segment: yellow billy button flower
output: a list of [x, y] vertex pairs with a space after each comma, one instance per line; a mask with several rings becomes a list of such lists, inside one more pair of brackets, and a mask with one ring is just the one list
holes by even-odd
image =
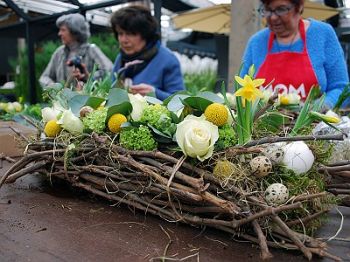
[[113, 133], [118, 133], [121, 129], [121, 125], [126, 122], [127, 122], [127, 118], [122, 114], [118, 113], [111, 116], [108, 121], [108, 126], [109, 130]]
[[56, 120], [51, 120], [47, 122], [44, 129], [44, 132], [47, 137], [55, 137], [60, 133], [62, 129], [60, 125], [59, 124], [58, 125]]
[[242, 88], [238, 89], [235, 93], [236, 96], [240, 96], [245, 99], [249, 101], [255, 101], [257, 97], [262, 98], [264, 97], [263, 93], [259, 89], [259, 88], [265, 81], [265, 79], [255, 79], [253, 80], [249, 75], [245, 75], [243, 80], [240, 76], [235, 76], [235, 80], [236, 80], [238, 84], [242, 86]]
[[228, 117], [228, 112], [226, 108], [223, 104], [217, 103], [212, 103], [206, 108], [204, 114], [207, 120], [217, 126], [221, 126], [227, 123]]

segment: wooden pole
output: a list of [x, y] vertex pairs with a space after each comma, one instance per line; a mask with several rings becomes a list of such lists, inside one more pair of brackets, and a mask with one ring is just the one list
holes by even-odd
[[233, 76], [237, 74], [240, 66], [242, 62], [242, 56], [244, 52], [247, 42], [250, 36], [251, 36], [261, 28], [261, 19], [258, 14], [257, 10], [260, 4], [260, 0], [231, 0], [231, 27], [229, 45], [229, 70], [228, 74], [229, 78], [229, 90], [232, 91], [233, 81], [232, 82]]

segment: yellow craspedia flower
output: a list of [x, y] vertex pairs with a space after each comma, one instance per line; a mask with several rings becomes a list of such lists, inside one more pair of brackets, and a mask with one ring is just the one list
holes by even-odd
[[59, 124], [58, 125], [56, 120], [51, 120], [47, 122], [44, 129], [44, 132], [47, 137], [55, 137], [60, 133], [62, 129], [60, 125]]
[[205, 110], [204, 114], [207, 120], [217, 126], [221, 126], [227, 123], [228, 117], [228, 112], [226, 108], [223, 104], [217, 103], [212, 103], [212, 104], [208, 106]]
[[108, 121], [108, 126], [109, 130], [113, 133], [118, 133], [121, 129], [121, 125], [126, 122], [127, 122], [127, 118], [122, 114], [118, 113], [111, 116]]
[[213, 175], [216, 177], [220, 178], [224, 178], [229, 177], [235, 173], [235, 169], [234, 164], [227, 160], [219, 160], [216, 164], [213, 170]]

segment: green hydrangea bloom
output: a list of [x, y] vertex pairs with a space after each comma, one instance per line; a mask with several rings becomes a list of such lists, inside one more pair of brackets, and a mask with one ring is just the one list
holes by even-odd
[[169, 110], [164, 106], [159, 104], [154, 104], [156, 105], [150, 105], [145, 108], [141, 116], [140, 121], [140, 122], [144, 124], [148, 124], [155, 128], [161, 132], [171, 136], [175, 133], [176, 129], [176, 124], [172, 123], [171, 114]]
[[123, 129], [122, 130], [120, 134], [120, 139], [119, 141], [122, 147], [132, 150], [136, 150], [151, 151], [157, 148], [157, 143], [154, 139], [150, 130], [147, 126], [142, 126], [142, 124], [139, 128]]
[[222, 150], [226, 148], [234, 145], [238, 142], [236, 134], [232, 126], [226, 124], [219, 128], [219, 138], [217, 142], [216, 143], [217, 150]]
[[105, 123], [107, 115], [107, 108], [103, 108], [101, 109], [95, 110], [86, 115], [82, 120], [85, 129], [87, 129], [93, 131], [97, 133], [102, 133], [105, 129]]

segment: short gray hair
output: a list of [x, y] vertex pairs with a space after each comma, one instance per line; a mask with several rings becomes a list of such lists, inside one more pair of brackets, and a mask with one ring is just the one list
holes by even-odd
[[90, 31], [88, 22], [86, 22], [85, 17], [80, 14], [75, 13], [73, 14], [63, 15], [57, 19], [56, 24], [57, 27], [61, 27], [63, 25], [67, 26], [71, 34], [75, 36], [77, 41], [80, 43], [86, 43], [88, 39], [90, 36]]

